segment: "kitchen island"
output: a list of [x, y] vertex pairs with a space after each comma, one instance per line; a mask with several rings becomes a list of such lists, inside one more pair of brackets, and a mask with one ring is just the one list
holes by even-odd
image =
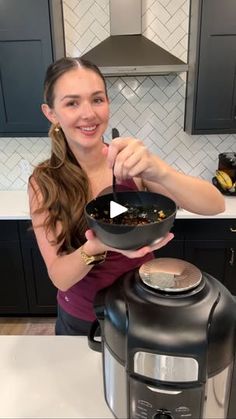
[[0, 399], [0, 419], [22, 419], [31, 418], [44, 419], [88, 418], [114, 418], [106, 404], [103, 392], [102, 369], [102, 362], [101, 353], [95, 352], [88, 347], [87, 338], [78, 336], [0, 336], [0, 382], [1, 386]]

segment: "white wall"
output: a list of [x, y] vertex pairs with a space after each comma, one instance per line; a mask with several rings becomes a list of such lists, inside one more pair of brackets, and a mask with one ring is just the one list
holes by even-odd
[[[168, 162], [184, 172], [211, 180], [218, 163], [217, 159], [219, 152], [230, 151], [236, 152], [236, 134], [230, 135], [211, 135], [193, 136], [186, 134], [183, 130], [184, 116], [185, 80], [185, 74], [177, 75], [146, 77], [107, 77], [108, 91], [111, 102], [111, 122], [105, 138], [109, 141], [112, 127], [117, 127], [122, 135], [132, 135], [143, 139], [150, 149], [157, 153]], [[143, 13], [142, 18], [143, 34], [186, 62], [187, 55], [188, 23], [189, 11], [189, 0], [142, 0]], [[67, 56], [78, 56], [90, 49], [109, 35], [109, 0], [63, 0]], [[50, 141], [46, 138], [1, 138], [0, 143], [0, 189], [5, 190], [26, 189], [28, 175], [25, 160], [33, 165], [47, 157], [50, 151]]]

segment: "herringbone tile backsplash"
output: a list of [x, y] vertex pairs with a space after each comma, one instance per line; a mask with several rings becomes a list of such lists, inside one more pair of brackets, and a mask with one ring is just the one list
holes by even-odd
[[[226, 151], [236, 151], [236, 135], [216, 135], [192, 136], [183, 132], [186, 77], [184, 73], [180, 75], [132, 77], [107, 77], [108, 92], [111, 102], [111, 116], [110, 125], [106, 134], [106, 141], [110, 141], [111, 127], [117, 127], [122, 135], [134, 136], [143, 140], [152, 151], [158, 154], [169, 163], [181, 171], [210, 180], [218, 164], [218, 153]], [[142, 30], [144, 35], [183, 60], [187, 59], [188, 24], [189, 12], [189, 0], [142, 0]], [[109, 0], [63, 0], [67, 56], [79, 56], [109, 36]], [[34, 164], [46, 158], [50, 152], [50, 140], [46, 138], [0, 138], [0, 190], [26, 190], [28, 177]]]

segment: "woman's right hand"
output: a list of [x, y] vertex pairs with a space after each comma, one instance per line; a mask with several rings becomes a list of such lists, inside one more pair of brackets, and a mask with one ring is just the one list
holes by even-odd
[[87, 230], [85, 234], [87, 241], [84, 246], [84, 249], [87, 254], [87, 251], [89, 255], [93, 255], [105, 252], [106, 251], [111, 251], [118, 252], [131, 259], [144, 257], [147, 254], [159, 249], [167, 244], [174, 237], [173, 233], [169, 233], [161, 239], [148, 246], [145, 246], [136, 250], [124, 250], [110, 247], [102, 243], [96, 236], [92, 230]]
[[83, 246], [84, 251], [89, 255], [94, 255], [102, 253], [106, 251], [110, 250], [110, 248], [98, 239], [93, 230], [89, 229], [85, 232], [85, 236], [87, 240]]

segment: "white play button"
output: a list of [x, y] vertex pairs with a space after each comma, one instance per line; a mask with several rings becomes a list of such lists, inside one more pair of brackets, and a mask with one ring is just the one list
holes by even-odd
[[121, 205], [116, 202], [112, 201], [110, 201], [110, 218], [113, 218], [129, 210], [125, 207]]

